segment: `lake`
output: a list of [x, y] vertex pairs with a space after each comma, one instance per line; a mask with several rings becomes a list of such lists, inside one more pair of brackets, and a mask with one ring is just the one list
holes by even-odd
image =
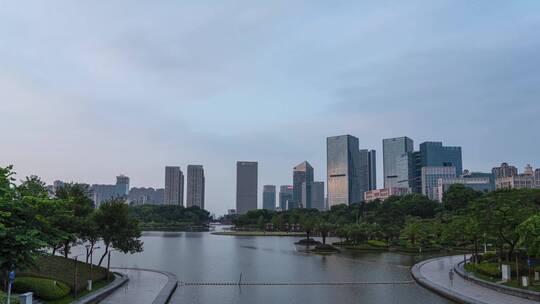
[[[179, 281], [188, 282], [214, 282], [218, 281], [237, 282], [242, 273], [242, 282], [395, 282], [412, 280], [409, 269], [411, 265], [425, 257], [412, 256], [394, 253], [343, 253], [325, 256], [297, 252], [293, 243], [301, 238], [293, 237], [256, 237], [222, 236], [213, 235], [208, 232], [144, 232], [142, 239], [144, 246], [144, 252], [131, 255], [126, 255], [116, 252], [111, 255], [111, 265], [119, 267], [135, 267], [157, 269], [172, 272], [178, 276]], [[250, 303], [388, 303], [453, 303], [415, 284], [403, 285], [301, 286], [179, 286], [170, 303]]]

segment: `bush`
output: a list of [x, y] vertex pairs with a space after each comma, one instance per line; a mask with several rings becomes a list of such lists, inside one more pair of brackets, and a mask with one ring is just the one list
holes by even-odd
[[[4, 292], [0, 291], [0, 303], [7, 303], [7, 296]], [[20, 303], [17, 297], [11, 296], [11, 303], [14, 304], [18, 304]]]
[[488, 251], [482, 255], [482, 260], [487, 261], [497, 261], [498, 257], [497, 253], [494, 251]]
[[368, 240], [367, 244], [375, 247], [387, 247], [387, 243], [383, 241], [375, 240]]
[[31, 277], [20, 277], [15, 279], [13, 286], [14, 291], [22, 293], [27, 292], [33, 292], [35, 296], [41, 299], [46, 300], [53, 300], [62, 298], [69, 294], [70, 288], [65, 284], [61, 282], [55, 281], [51, 279]]
[[500, 277], [501, 275], [501, 271], [498, 263], [493, 263], [483, 262], [475, 266], [476, 271], [482, 274], [492, 277]]

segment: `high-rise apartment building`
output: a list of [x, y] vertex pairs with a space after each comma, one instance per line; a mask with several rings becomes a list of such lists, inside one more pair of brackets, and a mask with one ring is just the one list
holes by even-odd
[[[302, 189], [302, 184], [306, 182], [306, 187], [310, 188], [312, 183], [314, 179], [314, 169], [306, 160], [300, 164], [294, 167], [293, 172], [293, 199], [296, 203], [301, 204], [305, 208], [311, 208], [311, 191], [303, 192]], [[302, 196], [306, 195], [306, 197]]]
[[279, 206], [281, 210], [287, 210], [288, 202], [288, 201], [292, 201], [293, 197], [293, 186], [291, 185], [282, 185], [281, 187], [280, 185], [279, 200]]
[[539, 168], [535, 170], [534, 173], [535, 184], [535, 188], [540, 189], [540, 168]]
[[116, 196], [121, 197], [127, 197], [129, 193], [129, 181], [130, 181], [129, 177], [126, 176], [122, 174], [116, 177]]
[[433, 200], [437, 200], [439, 196], [438, 189], [440, 179], [456, 179], [456, 167], [452, 166], [438, 166], [434, 167], [430, 166], [426, 166], [421, 168], [422, 193], [430, 199]]
[[264, 185], [263, 188], [263, 209], [274, 211], [276, 207], [276, 186], [274, 185]]
[[239, 161], [237, 164], [236, 189], [236, 210], [238, 214], [244, 214], [249, 211], [257, 209], [257, 198], [258, 190], [257, 192], [258, 180], [258, 162]]
[[204, 170], [202, 165], [188, 165], [187, 169], [186, 198], [186, 206], [189, 207], [195, 206], [204, 209], [205, 207], [205, 181]]
[[384, 184], [384, 188], [391, 188], [396, 187], [405, 188], [409, 188], [409, 180], [412, 176], [412, 172], [410, 172], [409, 158], [409, 154], [413, 152], [414, 148], [413, 140], [407, 137], [399, 137], [395, 138], [383, 139], [383, 162]]
[[359, 143], [358, 138], [350, 135], [327, 137], [327, 183], [328, 207], [330, 208], [335, 205], [357, 203], [362, 201], [359, 179], [360, 156], [359, 149]]
[[184, 185], [184, 177], [183, 173], [180, 169], [180, 167], [174, 166], [166, 166], [165, 169], [165, 181], [164, 200], [164, 204], [183, 205]]
[[503, 163], [498, 167], [494, 167], [492, 170], [493, 177], [496, 179], [498, 178], [507, 177], [517, 176], [518, 175], [518, 171], [517, 167], [509, 165], [508, 163]]

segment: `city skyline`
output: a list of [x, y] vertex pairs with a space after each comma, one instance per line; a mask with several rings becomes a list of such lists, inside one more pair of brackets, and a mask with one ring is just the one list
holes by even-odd
[[486, 171], [506, 160], [521, 169], [528, 163], [538, 168], [540, 146], [535, 128], [522, 128], [516, 133], [516, 125], [537, 121], [540, 109], [536, 70], [540, 69], [538, 3], [482, 2], [422, 1], [403, 3], [348, 3], [275, 1], [268, 3], [238, 1], [233, 4], [198, 2], [193, 4], [168, 2], [161, 5], [139, 2], [94, 3], [90, 5], [66, 1], [30, 1], [24, 6], [16, 2], [5, 2], [0, 13], [0, 30], [4, 45], [0, 50], [0, 111], [10, 131], [3, 135], [0, 165], [14, 164], [18, 180], [35, 173], [51, 184], [56, 179], [93, 184], [112, 183], [120, 172], [130, 177], [130, 186], [163, 188], [163, 167], [170, 164], [201, 164], [205, 167], [206, 209], [223, 215], [235, 202], [235, 162], [246, 158], [259, 161], [259, 184], [290, 185], [291, 167], [306, 159], [315, 169], [315, 181], [326, 181], [325, 137], [349, 133], [360, 139], [360, 147], [378, 150], [378, 189], [383, 184], [381, 139], [408, 135], [417, 142], [443, 140], [446, 145], [463, 147], [463, 167], [475, 171]]

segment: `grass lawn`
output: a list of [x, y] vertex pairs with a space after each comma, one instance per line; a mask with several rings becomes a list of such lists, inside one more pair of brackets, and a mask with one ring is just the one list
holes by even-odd
[[217, 235], [238, 236], [287, 236], [292, 237], [305, 236], [305, 233], [301, 232], [278, 232], [252, 231], [225, 231], [221, 232], [212, 232], [212, 234]]
[[[77, 297], [78, 298], [82, 297], [92, 292], [94, 292], [106, 286], [115, 279], [108, 281], [105, 279], [94, 283], [93, 284], [93, 290], [91, 291], [87, 291], [86, 289], [78, 294]], [[72, 294], [69, 295], [61, 299], [49, 301], [46, 301], [46, 303], [51, 304], [67, 304], [72, 302], [77, 299], [75, 299]]]

